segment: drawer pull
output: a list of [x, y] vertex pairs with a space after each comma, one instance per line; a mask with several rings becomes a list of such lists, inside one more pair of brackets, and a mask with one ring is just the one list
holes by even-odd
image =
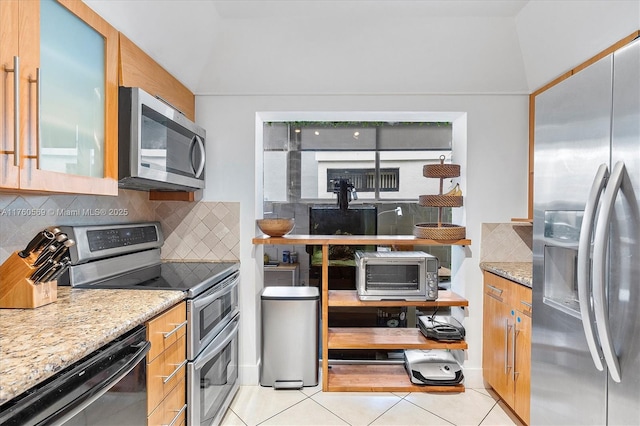
[[182, 368], [184, 366], [187, 364], [187, 360], [185, 359], [184, 361], [179, 364], [178, 365], [176, 369], [168, 376], [161, 376], [163, 379], [163, 384], [165, 384], [175, 376]]
[[487, 284], [487, 287], [491, 290], [497, 293], [498, 293], [499, 297], [501, 294], [502, 296], [503, 290], [494, 286]]
[[181, 415], [186, 409], [187, 408], [187, 404], [184, 404], [180, 410], [173, 410], [177, 413], [176, 415], [168, 425], [161, 425], [164, 426], [174, 426], [177, 421]]
[[519, 302], [524, 305], [528, 308], [530, 309], [532, 308], [532, 304], [524, 301], [522, 300]]
[[172, 330], [168, 332], [163, 334], [165, 339], [169, 337], [176, 332], [181, 328], [187, 325], [187, 321], [185, 319], [185, 321], [179, 324]]

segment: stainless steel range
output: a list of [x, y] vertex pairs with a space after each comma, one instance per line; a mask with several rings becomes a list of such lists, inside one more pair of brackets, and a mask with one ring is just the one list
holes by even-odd
[[187, 385], [188, 425], [218, 424], [237, 390], [238, 364], [238, 337], [239, 313], [238, 304], [239, 262], [214, 263], [208, 262], [162, 262], [160, 252], [164, 239], [159, 222], [129, 224], [78, 226], [60, 226], [61, 230], [77, 242], [69, 251], [71, 266], [58, 281], [58, 285], [70, 285], [76, 288], [111, 289], [156, 289], [184, 291], [186, 295], [187, 311]]

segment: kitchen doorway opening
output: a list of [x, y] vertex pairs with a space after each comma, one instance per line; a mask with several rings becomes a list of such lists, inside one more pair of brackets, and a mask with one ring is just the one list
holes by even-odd
[[[418, 206], [418, 195], [439, 193], [438, 184], [423, 176], [422, 168], [426, 164], [439, 162], [442, 155], [446, 162], [461, 164], [461, 177], [445, 182], [444, 190], [457, 184], [466, 189], [466, 113], [310, 113], [258, 113], [256, 120], [256, 158], [263, 161], [256, 165], [256, 217], [293, 217], [296, 223], [293, 234], [351, 234], [412, 235], [415, 223], [437, 221], [437, 210]], [[293, 274], [298, 285], [322, 286], [318, 256], [320, 249], [312, 246], [260, 245], [264, 253], [256, 252], [256, 261], [269, 260], [273, 263], [282, 263], [285, 251], [295, 254], [298, 261]], [[415, 312], [401, 312], [381, 312], [360, 310], [367, 318], [355, 318], [349, 313], [330, 316], [347, 322], [341, 325], [384, 326], [384, 319], [407, 318], [400, 325], [415, 327]], [[437, 256], [441, 263], [446, 288], [451, 288], [451, 274], [462, 262], [463, 255], [449, 246], [415, 246], [414, 250], [424, 251]], [[342, 178], [352, 185], [358, 197], [349, 200], [349, 216], [358, 216], [350, 223], [332, 223], [338, 203], [334, 184]], [[355, 289], [355, 264], [349, 268], [348, 261], [329, 273], [330, 289]], [[464, 209], [447, 209], [444, 221], [464, 224]], [[264, 285], [282, 285], [269, 279], [277, 273], [264, 273]], [[340, 354], [338, 358], [349, 359], [352, 355], [361, 360], [363, 354]]]

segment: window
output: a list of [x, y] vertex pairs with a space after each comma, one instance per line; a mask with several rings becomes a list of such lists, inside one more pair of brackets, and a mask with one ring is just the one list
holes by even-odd
[[358, 193], [369, 192], [375, 192], [376, 188], [381, 192], [399, 192], [399, 168], [388, 168], [380, 170], [380, 174], [379, 185], [376, 185], [376, 170], [373, 168], [365, 168], [361, 169], [351, 168], [347, 169], [327, 169], [327, 192], [333, 191], [335, 181], [341, 179], [348, 179], [353, 184], [355, 189]]
[[346, 177], [356, 188], [359, 198], [371, 201], [396, 200], [416, 200], [420, 194], [438, 193], [437, 181], [424, 179], [422, 169], [425, 164], [439, 161], [441, 154], [450, 159], [452, 143], [452, 124], [447, 122], [423, 122], [401, 123], [379, 122], [269, 122], [264, 124], [264, 188], [265, 202], [286, 202], [315, 201], [335, 198], [331, 180]]
[[[266, 217], [294, 217], [296, 222], [294, 234], [311, 234], [317, 233], [311, 211], [336, 208], [337, 196], [333, 191], [332, 179], [347, 177], [356, 188], [358, 199], [352, 201], [348, 209], [362, 211], [374, 210], [374, 231], [358, 230], [361, 234], [396, 235], [412, 235], [415, 223], [438, 222], [439, 208], [419, 206], [419, 195], [440, 193], [439, 180], [424, 178], [423, 165], [440, 162], [441, 155], [450, 163], [452, 153], [453, 125], [449, 122], [265, 122], [263, 126], [263, 212]], [[444, 267], [451, 267], [451, 248], [446, 246], [416, 246], [415, 250], [421, 250], [437, 256]], [[278, 246], [265, 246], [265, 252], [275, 258], [279, 258]], [[442, 217], [443, 222], [451, 222], [452, 208], [443, 208]], [[302, 267], [300, 280], [310, 283], [309, 268]], [[341, 223], [332, 230], [323, 229], [322, 233], [346, 232]], [[291, 248], [300, 253], [309, 252], [305, 245]], [[444, 192], [456, 185], [453, 181], [444, 183]], [[300, 256], [301, 264], [310, 264], [309, 256]], [[323, 220], [326, 226], [334, 222]]]

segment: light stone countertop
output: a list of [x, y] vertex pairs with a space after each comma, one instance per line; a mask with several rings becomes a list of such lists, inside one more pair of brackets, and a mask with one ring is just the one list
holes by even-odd
[[482, 270], [490, 272], [530, 288], [532, 287], [532, 262], [481, 262], [480, 267]]
[[168, 309], [184, 299], [185, 295], [182, 291], [149, 290], [77, 289], [61, 286], [58, 290], [57, 301], [35, 309], [0, 309], [0, 405], [53, 375], [57, 372], [83, 358], [114, 339]]

